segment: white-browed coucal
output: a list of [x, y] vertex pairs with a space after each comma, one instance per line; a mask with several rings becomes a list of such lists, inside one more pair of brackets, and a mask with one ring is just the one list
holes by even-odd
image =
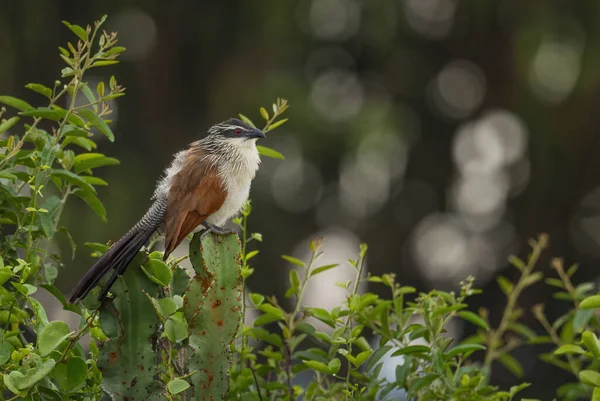
[[153, 198], [153, 204], [137, 224], [102, 255], [82, 278], [74, 289], [69, 302], [74, 302], [85, 297], [99, 282], [104, 275], [112, 270], [112, 274], [103, 287], [98, 299], [104, 299], [112, 286], [138, 252], [147, 242], [155, 232], [163, 232], [165, 236], [164, 261], [189, 234], [200, 229], [222, 234], [228, 231], [221, 226], [239, 212], [248, 198], [251, 184], [260, 163], [260, 159], [255, 140], [266, 137], [261, 130], [250, 126], [241, 120], [233, 118], [213, 126], [209, 129], [206, 137], [189, 145], [187, 149], [176, 154], [172, 163], [165, 171], [164, 175], [158, 182]]

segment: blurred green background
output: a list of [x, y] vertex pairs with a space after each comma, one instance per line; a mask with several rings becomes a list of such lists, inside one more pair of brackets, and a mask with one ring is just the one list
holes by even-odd
[[[30, 81], [52, 86], [62, 67], [56, 47], [74, 39], [60, 20], [85, 25], [108, 13], [108, 29], [117, 31], [127, 50], [118, 66], [100, 69], [102, 75], [113, 73], [127, 89], [127, 96], [117, 100], [113, 126], [117, 139], [115, 145], [101, 140], [100, 151], [121, 160], [121, 165], [104, 169], [102, 175], [111, 185], [98, 191], [107, 208], [110, 223], [104, 224], [82, 203], [75, 200], [66, 219], [77, 242], [117, 240], [147, 209], [155, 183], [175, 152], [204, 134], [209, 125], [241, 112], [258, 122], [258, 106], [269, 106], [278, 96], [290, 100], [289, 122], [262, 143], [286, 154], [286, 161], [265, 160], [252, 187], [253, 210], [249, 230], [262, 233], [265, 241], [253, 262], [257, 270], [250, 282], [250, 290], [283, 297], [289, 267], [280, 258], [280, 254], [306, 255], [307, 240], [324, 234], [327, 262], [355, 257], [360, 241], [369, 243], [368, 270], [374, 273], [395, 272], [402, 283], [423, 289], [450, 289], [471, 273], [485, 291], [472, 306], [489, 308], [492, 322], [498, 322], [505, 301], [493, 278], [500, 273], [514, 276], [506, 261], [508, 254], [527, 255], [527, 239], [543, 231], [551, 235], [551, 248], [542, 267], [550, 275], [549, 257], [559, 256], [582, 265], [575, 281], [597, 280], [600, 230], [600, 164], [597, 116], [600, 105], [600, 1], [420, 0], [181, 1], [106, 0], [102, 1], [1, 0], [0, 5], [0, 93], [18, 96], [34, 104], [40, 100], [23, 86]], [[539, 346], [521, 348], [514, 354], [526, 370], [524, 380], [535, 383], [529, 393], [548, 400], [567, 376], [535, 359]], [[351, 279], [351, 270], [342, 267], [332, 270], [310, 288], [309, 303], [328, 307], [341, 301], [344, 292], [333, 283]], [[525, 322], [542, 332], [528, 309], [543, 301], [551, 318], [565, 307], [554, 302], [547, 287], [541, 284], [529, 288], [522, 302]], [[80, 245], [74, 262], [68, 262], [57, 283], [67, 292], [91, 262], [89, 251]], [[493, 382], [506, 387], [516, 380], [499, 365]], [[457, 322], [453, 336], [460, 338], [473, 332]], [[90, 72], [89, 81], [108, 79]]]

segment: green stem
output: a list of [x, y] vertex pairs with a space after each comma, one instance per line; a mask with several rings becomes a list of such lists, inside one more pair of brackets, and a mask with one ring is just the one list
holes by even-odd
[[508, 327], [513, 319], [512, 317], [516, 307], [518, 299], [522, 292], [526, 287], [526, 280], [530, 275], [537, 263], [543, 250], [546, 248], [548, 240], [546, 235], [542, 235], [535, 244], [532, 252], [527, 264], [524, 269], [519, 280], [514, 287], [513, 291], [508, 296], [507, 304], [500, 323], [497, 329], [490, 334], [488, 341], [488, 348], [484, 359], [483, 368], [489, 374], [492, 362], [498, 357], [498, 351], [499, 344]]

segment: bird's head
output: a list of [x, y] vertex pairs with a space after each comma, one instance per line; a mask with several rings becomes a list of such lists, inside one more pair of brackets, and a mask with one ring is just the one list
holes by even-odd
[[213, 139], [226, 142], [237, 145], [254, 144], [258, 138], [263, 139], [267, 137], [265, 135], [260, 129], [253, 127], [241, 120], [236, 118], [232, 118], [214, 125], [208, 130], [209, 134]]

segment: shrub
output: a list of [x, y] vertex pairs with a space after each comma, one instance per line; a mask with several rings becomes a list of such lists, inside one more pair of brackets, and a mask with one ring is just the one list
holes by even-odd
[[[0, 265], [0, 371], [2, 375], [2, 399], [51, 400], [99, 400], [109, 394], [115, 399], [187, 399], [290, 400], [300, 397], [307, 400], [380, 400], [400, 398], [426, 400], [510, 400], [529, 385], [525, 383], [503, 391], [489, 383], [494, 362], [501, 363], [519, 378], [524, 371], [511, 353], [516, 347], [553, 343], [553, 352], [540, 354], [541, 359], [573, 374], [573, 382], [559, 387], [557, 397], [565, 401], [591, 397], [600, 401], [600, 345], [598, 341], [600, 296], [594, 283], [572, 284], [576, 266], [566, 268], [560, 259], [551, 263], [558, 276], [546, 278], [546, 283], [557, 288], [555, 298], [571, 303], [573, 308], [550, 324], [540, 304], [532, 312], [548, 335], [540, 335], [520, 322], [518, 299], [525, 289], [544, 279], [536, 265], [549, 239], [543, 235], [531, 244], [531, 252], [525, 260], [514, 257], [509, 261], [521, 274], [515, 284], [500, 276], [497, 280], [508, 301], [498, 328], [492, 329], [485, 311], [468, 311], [467, 300], [479, 293], [471, 276], [460, 283], [459, 292], [433, 291], [421, 294], [414, 288], [401, 285], [393, 273], [363, 278], [368, 246], [362, 244], [355, 260], [348, 261], [357, 275], [351, 282], [336, 284], [348, 292], [344, 303], [329, 310], [302, 304], [308, 281], [337, 265], [319, 265], [323, 240], [311, 241], [308, 261], [282, 256], [290, 268], [286, 297], [295, 302], [292, 310], [285, 309], [275, 297], [249, 292], [247, 306], [243, 295], [259, 250], [249, 250], [251, 242], [262, 242], [262, 235], [248, 231], [249, 202], [236, 220], [241, 236], [191, 238], [189, 257], [195, 273], [190, 277], [175, 258], [162, 263], [162, 251], [142, 250], [112, 289], [112, 297], [101, 305], [95, 300], [95, 290], [80, 304], [71, 305], [54, 285], [64, 257], [55, 253], [53, 243], [61, 236], [76, 248], [66, 228], [61, 225], [61, 214], [73, 194], [83, 200], [101, 218], [106, 220], [106, 212], [95, 189], [108, 183], [93, 174], [100, 167], [118, 164], [118, 160], [95, 152], [94, 132], [112, 140], [109, 102], [125, 94], [114, 78], [91, 89], [84, 78], [88, 70], [114, 64], [124, 48], [117, 46], [116, 34], [102, 31], [103, 17], [90, 28], [64, 23], [79, 39], [59, 52], [66, 66], [52, 88], [36, 83], [25, 86], [45, 98], [46, 106], [34, 107], [19, 99], [0, 95], [0, 102], [11, 108], [0, 110], [0, 197], [1, 252]], [[64, 309], [82, 316], [78, 329], [73, 332], [65, 322], [48, 320], [45, 309], [34, 296], [41, 288], [57, 298]], [[447, 326], [455, 318], [476, 326], [477, 334], [458, 342], [447, 335]], [[278, 99], [272, 113], [259, 109], [267, 131], [282, 125], [287, 102]], [[383, 288], [388, 297], [358, 290], [360, 282]], [[249, 307], [261, 313], [248, 327], [241, 320]], [[106, 251], [107, 245], [89, 242], [85, 244], [96, 256]], [[283, 158], [276, 150], [260, 147], [263, 156]], [[88, 332], [91, 336], [88, 352], [79, 342]], [[394, 369], [391, 375], [383, 373], [390, 365]], [[66, 109], [57, 105], [66, 100]]]

